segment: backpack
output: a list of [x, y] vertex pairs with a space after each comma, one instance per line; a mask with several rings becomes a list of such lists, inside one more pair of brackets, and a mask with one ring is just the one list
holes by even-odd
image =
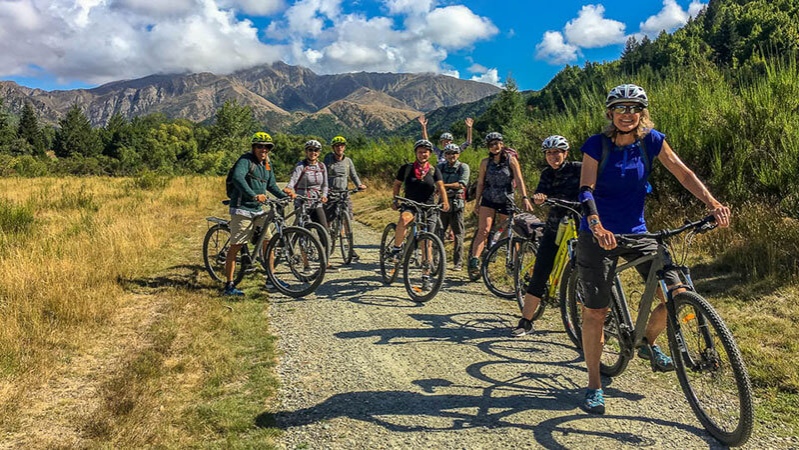
[[256, 167], [256, 164], [248, 157], [249, 153], [245, 153], [237, 159], [236, 163], [230, 168], [227, 174], [225, 182], [226, 190], [226, 194], [229, 199], [233, 196], [237, 189], [233, 181], [233, 176], [234, 170], [239, 161], [243, 158], [247, 159], [249, 162], [249, 169], [246, 177], [252, 177]]

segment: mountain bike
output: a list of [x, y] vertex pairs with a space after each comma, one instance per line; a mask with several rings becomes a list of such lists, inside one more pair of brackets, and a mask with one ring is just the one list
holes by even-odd
[[350, 195], [359, 192], [359, 189], [352, 189], [339, 192], [330, 192], [328, 204], [332, 208], [330, 236], [330, 254], [334, 253], [338, 240], [339, 247], [344, 264], [349, 264], [353, 261], [354, 245], [350, 214], [348, 209]]
[[[671, 264], [668, 242], [670, 238], [686, 232], [685, 241], [686, 250], [695, 235], [715, 228], [713, 215], [701, 220], [687, 223], [679, 228], [639, 234], [615, 235], [620, 246], [629, 245], [642, 239], [654, 239], [657, 243], [657, 251], [617, 266], [608, 313], [604, 327], [605, 344], [600, 362], [601, 373], [611, 377], [622, 374], [637, 348], [644, 346], [653, 354], [645, 337], [645, 330], [658, 286], [667, 295], [667, 331], [669, 346], [681, 387], [696, 416], [709, 433], [725, 445], [736, 446], [744, 444], [751, 434], [754, 420], [751, 383], [743, 359], [731, 333], [722, 319], [709, 302], [695, 291], [688, 266], [683, 265], [686, 255], [680, 265]], [[623, 286], [618, 275], [648, 261], [652, 264], [647, 278], [636, 318], [634, 322]], [[570, 310], [581, 308], [582, 304], [576, 285], [570, 282], [576, 277], [576, 271], [570, 275], [569, 289], [575, 289], [568, 298]], [[663, 275], [669, 270], [676, 270], [683, 283], [669, 289]], [[655, 371], [655, 363], [653, 357], [651, 363]], [[581, 327], [581, 320], [574, 325]]]
[[332, 252], [332, 247], [330, 235], [327, 229], [322, 225], [312, 220], [310, 213], [322, 204], [320, 198], [300, 195], [295, 195], [295, 208], [286, 218], [295, 217], [294, 225], [306, 229], [317, 238], [325, 250], [325, 261]]
[[[252, 251], [249, 244], [242, 245], [236, 259], [236, 271], [234, 275], [234, 285], [238, 285], [247, 273], [257, 271], [256, 262], [260, 263], [269, 279], [278, 291], [288, 296], [296, 298], [304, 296], [314, 291], [324, 279], [326, 267], [326, 257], [321, 242], [307, 230], [303, 228], [285, 225], [284, 207], [291, 199], [286, 198], [277, 200], [268, 199], [262, 204], [269, 208], [266, 223], [275, 227], [275, 231], [271, 239], [265, 244], [266, 232], [262, 228], [256, 229], [251, 240]], [[224, 267], [225, 260], [230, 244], [230, 229], [228, 220], [215, 217], [207, 217], [207, 221], [214, 224], [208, 230], [203, 241], [203, 256], [205, 267], [213, 279], [225, 283]]]
[[519, 217], [523, 220], [530, 218], [537, 221], [532, 214], [525, 213], [513, 203], [509, 203], [511, 210], [507, 220], [505, 235], [492, 245], [482, 260], [481, 269], [481, 275], [486, 286], [493, 294], [502, 298], [511, 299], [516, 297], [516, 285], [517, 273], [521, 267], [527, 267], [531, 259], [534, 261], [538, 246], [538, 231], [546, 225], [542, 222], [534, 223], [532, 232], [530, 236], [521, 236], [514, 225]]
[[414, 219], [410, 224], [402, 245], [402, 249], [398, 255], [392, 255], [392, 250], [396, 233], [396, 223], [390, 223], [385, 227], [381, 238], [380, 255], [380, 265], [381, 277], [386, 284], [392, 284], [396, 279], [401, 262], [402, 264], [405, 288], [411, 299], [417, 302], [424, 302], [433, 298], [440, 289], [443, 282], [446, 270], [446, 257], [443, 243], [439, 237], [428, 230], [428, 220], [441, 206], [437, 204], [422, 204], [403, 197], [394, 197], [398, 202], [409, 207], [414, 210]]
[[[483, 250], [479, 258], [481, 262], [485, 259], [485, 256], [493, 245], [502, 237], [506, 235], [506, 231], [510, 224], [510, 219], [506, 218], [498, 223], [496, 221], [492, 224], [492, 228], [484, 244]], [[477, 235], [479, 232], [479, 224], [478, 224], [471, 239], [469, 248], [467, 254], [467, 261], [472, 255]], [[467, 271], [467, 275], [470, 281], [476, 281], [482, 277], [482, 273], [479, 271], [474, 274]]]

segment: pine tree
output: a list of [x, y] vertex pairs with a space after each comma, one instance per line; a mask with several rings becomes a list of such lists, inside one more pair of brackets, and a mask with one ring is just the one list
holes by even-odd
[[17, 130], [17, 137], [27, 143], [30, 147], [30, 151], [25, 150], [24, 153], [31, 153], [37, 155], [44, 155], [45, 149], [45, 143], [41, 128], [39, 126], [36, 114], [30, 102], [25, 102], [22, 112]]
[[6, 150], [8, 145], [16, 138], [16, 134], [12, 127], [10, 117], [4, 106], [3, 99], [0, 99], [0, 151]]
[[54, 147], [55, 152], [58, 157], [68, 157], [79, 155], [86, 157], [93, 157], [100, 154], [103, 147], [99, 136], [93, 130], [90, 122], [79, 105], [73, 104], [63, 119], [59, 120], [59, 127], [56, 132]]

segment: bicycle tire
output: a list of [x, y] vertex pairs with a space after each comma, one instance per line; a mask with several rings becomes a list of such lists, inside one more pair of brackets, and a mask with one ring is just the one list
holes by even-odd
[[397, 278], [399, 270], [400, 258], [390, 258], [388, 254], [394, 244], [394, 240], [396, 232], [396, 223], [390, 223], [384, 228], [381, 239], [379, 261], [381, 277], [384, 283], [388, 285], [392, 284]]
[[324, 255], [325, 257], [325, 263], [329, 262], [329, 258], [332, 252], [331, 240], [330, 235], [328, 231], [325, 227], [320, 224], [316, 222], [308, 222], [302, 227], [312, 233], [322, 245], [322, 247], [325, 251]]
[[561, 279], [560, 292], [560, 306], [562, 322], [567, 335], [572, 342], [578, 349], [582, 349], [582, 294], [578, 288], [578, 271], [575, 265], [571, 263], [567, 263]]
[[[420, 232], [411, 242], [404, 254], [403, 267], [404, 283], [408, 294], [414, 302], [426, 302], [433, 298], [438, 292], [442, 286], [446, 271], [446, 256], [443, 243], [434, 233]], [[424, 259], [422, 248], [430, 243], [430, 261]], [[424, 278], [425, 272], [427, 272], [427, 282], [425, 285]]]
[[268, 278], [279, 292], [294, 298], [303, 297], [313, 292], [323, 281], [326, 269], [326, 260], [323, 247], [316, 237], [305, 228], [295, 227], [286, 227], [282, 233], [273, 237], [268, 244], [263, 262]]
[[[732, 446], [742, 446], [751, 436], [754, 420], [751, 383], [743, 359], [731, 333], [719, 315], [706, 300], [694, 292], [688, 291], [675, 295], [672, 301], [676, 316], [670, 317], [668, 323], [669, 344], [681, 387], [694, 413], [708, 432], [725, 445]], [[685, 355], [680, 350], [680, 340], [684, 344], [689, 361], [683, 359]], [[677, 339], [676, 324], [679, 324], [679, 334], [681, 339]], [[731, 417], [716, 417], [716, 415], [728, 415]]]
[[[203, 259], [206, 270], [214, 281], [226, 283], [226, 277], [224, 271], [225, 261], [230, 245], [230, 230], [228, 225], [222, 224], [216, 224], [209, 228], [203, 240]], [[245, 275], [250, 262], [249, 251], [245, 244], [236, 256], [236, 270], [234, 273], [234, 284], [238, 285]]]
[[614, 284], [611, 289], [612, 295], [610, 307], [609, 307], [603, 328], [604, 332], [604, 344], [602, 354], [600, 358], [600, 373], [609, 377], [614, 377], [619, 375], [624, 372], [631, 358], [631, 354], [626, 347], [626, 340], [622, 335], [622, 321], [619, 309], [620, 307], [616, 285]]
[[340, 234], [341, 228], [341, 222], [339, 217], [335, 217], [329, 224], [330, 228], [329, 234], [330, 238], [330, 242], [331, 252], [329, 257], [333, 257], [332, 256], [339, 244], [338, 238]]
[[[514, 296], [521, 312], [524, 306], [524, 299], [528, 285], [531, 280], [533, 270], [535, 263], [538, 247], [537, 242], [525, 239], [518, 253], [518, 262], [515, 266], [514, 279]], [[546, 307], [543, 297], [535, 311], [531, 320], [534, 321], [540, 318]]]
[[[483, 259], [480, 272], [484, 282], [489, 291], [500, 298], [515, 299], [515, 268], [517, 262], [510, 259], [512, 257], [515, 259], [517, 255], [508, 255], [509, 247], [509, 238], [501, 239], [493, 245]], [[524, 241], [523, 239], [514, 237], [510, 245], [522, 245]]]
[[340, 218], [339, 227], [336, 231], [337, 235], [338, 233], [339, 247], [344, 265], [347, 265], [351, 264], [353, 258], [354, 246], [353, 236], [349, 214], [345, 212]]

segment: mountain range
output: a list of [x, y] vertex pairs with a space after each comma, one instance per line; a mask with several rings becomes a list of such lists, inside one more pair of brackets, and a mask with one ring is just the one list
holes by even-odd
[[223, 75], [201, 73], [174, 75], [153, 75], [138, 79], [111, 82], [91, 89], [45, 91], [22, 86], [10, 81], [0, 81], [0, 96], [12, 112], [19, 112], [26, 101], [30, 101], [43, 123], [56, 123], [74, 103], [81, 106], [94, 126], [103, 126], [116, 112], [127, 118], [161, 112], [169, 118], [183, 118], [198, 122], [212, 121], [219, 107], [229, 100], [251, 108], [257, 120], [273, 131], [300, 132], [326, 125], [344, 131], [356, 130], [368, 135], [390, 132], [406, 124], [422, 113], [445, 107], [474, 102], [496, 94], [501, 90], [494, 85], [434, 74], [356, 73], [319, 75], [306, 68], [277, 62]]

